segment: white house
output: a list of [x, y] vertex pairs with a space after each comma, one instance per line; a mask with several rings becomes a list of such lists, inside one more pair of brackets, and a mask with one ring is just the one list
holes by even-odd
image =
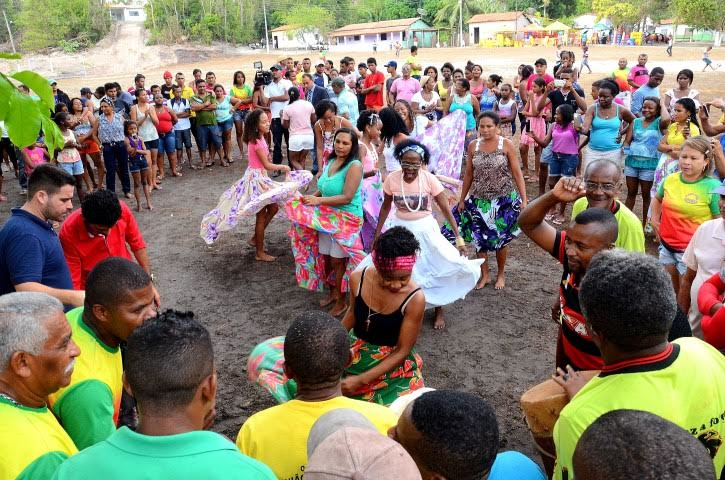
[[474, 45], [479, 44], [482, 40], [495, 38], [497, 33], [506, 32], [520, 32], [527, 26], [534, 23], [526, 13], [521, 11], [506, 12], [474, 15], [468, 22], [469, 36], [469, 41]]
[[421, 47], [430, 47], [435, 43], [436, 31], [419, 18], [410, 18], [394, 20], [353, 24], [347, 25], [329, 33], [331, 44], [348, 49], [371, 50], [375, 44], [379, 51], [390, 50], [396, 41], [406, 48], [415, 44]]
[[109, 10], [112, 21], [129, 22], [143, 22], [146, 20], [145, 1], [135, 1], [128, 4], [106, 4], [106, 6]]
[[318, 29], [301, 28], [299, 25], [284, 25], [270, 30], [271, 42], [271, 46], [276, 49], [305, 49], [317, 44], [322, 40]]

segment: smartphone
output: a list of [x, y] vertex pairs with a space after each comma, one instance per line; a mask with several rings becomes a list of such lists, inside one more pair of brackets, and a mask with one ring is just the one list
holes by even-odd
[[702, 105], [701, 108], [705, 113], [705, 115], [708, 119], [710, 117], [709, 104], [704, 104], [706, 105]]
[[566, 81], [562, 79], [555, 79], [554, 82], [554, 86], [558, 88], [559, 88], [563, 87], [566, 83]]

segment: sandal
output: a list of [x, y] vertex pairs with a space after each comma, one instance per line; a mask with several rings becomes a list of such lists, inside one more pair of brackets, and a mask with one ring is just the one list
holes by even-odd
[[544, 220], [547, 221], [552, 221], [554, 217], [554, 214], [552, 213], [547, 213], [545, 216]]

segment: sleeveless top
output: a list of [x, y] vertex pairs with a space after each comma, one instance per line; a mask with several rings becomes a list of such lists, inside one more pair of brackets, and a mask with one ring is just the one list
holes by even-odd
[[373, 148], [365, 144], [367, 152], [365, 157], [363, 160], [363, 172], [368, 172], [373, 170], [377, 168], [378, 160], [378, 156], [377, 151]]
[[643, 124], [643, 118], [636, 118], [633, 123], [633, 136], [625, 162], [625, 165], [632, 168], [639, 168], [653, 170], [656, 168], [660, 155], [658, 151], [658, 146], [661, 140], [662, 136], [660, 129], [660, 117], [658, 117], [645, 128]]
[[335, 131], [341, 127], [341, 120], [338, 120], [338, 116], [333, 119], [333, 127], [331, 131], [328, 131], [324, 129], [322, 120], [319, 120], [317, 124], [318, 125], [322, 135], [323, 145], [323, 158], [325, 162], [327, 158], [334, 150], [334, 135]]
[[[85, 121], [80, 121], [73, 130], [77, 137], [85, 136], [91, 131], [92, 127], [90, 122], [87, 117], [88, 116], [83, 116], [81, 120]], [[74, 117], [79, 118], [75, 114]]]
[[509, 99], [507, 103], [502, 100], [498, 100], [498, 109], [500, 117], [509, 117], [513, 111], [517, 111], [515, 109], [517, 106], [515, 99]]
[[395, 145], [392, 140], [389, 142], [385, 142], [383, 150], [383, 154], [387, 173], [390, 173], [402, 169], [398, 161], [394, 155]]
[[[129, 141], [129, 145], [137, 150], [145, 150], [145, 147], [142, 139], [138, 137], [135, 139], [131, 136], [127, 137]], [[144, 154], [137, 153], [136, 158], [142, 157], [143, 155]]]
[[[328, 163], [318, 181], [318, 188], [323, 197], [329, 197], [343, 194], [347, 174], [351, 166], [356, 163], [362, 163], [356, 159], [350, 159], [346, 165], [331, 176], [329, 174], [329, 170], [332, 163]], [[361, 197], [361, 189], [362, 181], [358, 185], [354, 195], [349, 204], [335, 206], [330, 208], [338, 210], [345, 211], [359, 217], [363, 216], [362, 202]]]
[[495, 93], [491, 89], [485, 88], [481, 94], [480, 101], [480, 110], [483, 111], [489, 110], [493, 110], [498, 98]]
[[442, 102], [446, 101], [448, 97], [448, 89], [444, 86], [443, 81], [444, 80], [439, 80], [436, 85], [436, 89]]
[[475, 198], [490, 200], [509, 195], [515, 188], [509, 166], [508, 159], [503, 149], [504, 141], [503, 137], [499, 136], [497, 148], [492, 152], [484, 152], [479, 150], [481, 139], [477, 139], [472, 160], [473, 166], [473, 179], [470, 191], [470, 195]]
[[170, 133], [173, 129], [172, 117], [168, 110], [165, 107], [161, 113], [156, 112], [159, 122], [158, 126], [156, 127], [158, 134], [165, 134]]
[[397, 345], [402, 324], [404, 317], [404, 310], [411, 299], [421, 288], [417, 288], [408, 295], [394, 312], [387, 314], [377, 312], [369, 307], [364, 300], [361, 295], [364, 278], [367, 267], [365, 267], [361, 274], [360, 284], [356, 295], [354, 307], [355, 320], [354, 331], [355, 335], [366, 342], [376, 345], [393, 347]]
[[[137, 104], [136, 109], [137, 114], [136, 119], [137, 124], [139, 124], [138, 129], [138, 136], [145, 142], [156, 140], [158, 139], [158, 132], [156, 128], [150, 118], [147, 119], [148, 114], [141, 111]], [[155, 107], [149, 106], [149, 109]], [[145, 123], [141, 124], [142, 120]]]
[[458, 110], [463, 110], [466, 114], [466, 130], [471, 130], [476, 128], [475, 119], [473, 113], [474, 111], [473, 106], [471, 103], [471, 93], [467, 93], [465, 97], [461, 98], [457, 94], [453, 93], [453, 98], [449, 110], [451, 112]]
[[590, 138], [589, 149], [596, 151], [610, 151], [618, 149], [621, 145], [615, 141], [619, 135], [619, 130], [621, 121], [619, 117], [619, 105], [615, 103], [616, 109], [616, 113], [612, 118], [608, 119], [599, 118], [598, 102], [595, 106], [595, 111], [590, 132]]

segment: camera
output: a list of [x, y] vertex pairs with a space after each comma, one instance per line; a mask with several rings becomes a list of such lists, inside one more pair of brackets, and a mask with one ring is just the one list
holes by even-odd
[[255, 88], [262, 86], [266, 86], [272, 83], [273, 78], [271, 71], [267, 70], [263, 70], [262, 62], [259, 61], [254, 62], [255, 73], [254, 84]]

